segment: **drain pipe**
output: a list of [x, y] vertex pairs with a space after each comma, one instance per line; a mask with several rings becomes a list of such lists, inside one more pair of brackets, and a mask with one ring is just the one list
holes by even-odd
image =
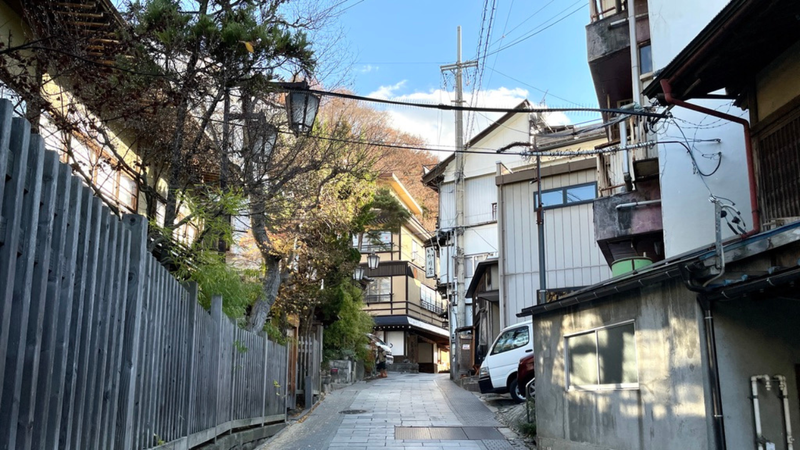
[[617, 210], [634, 208], [642, 206], [653, 205], [661, 204], [661, 199], [653, 200], [634, 201], [632, 202], [619, 204], [615, 207]]
[[760, 408], [758, 394], [758, 384], [759, 380], [764, 380], [766, 390], [770, 391], [770, 379], [769, 375], [756, 375], [750, 377], [751, 385], [751, 395], [753, 406], [756, 437], [756, 442], [758, 450], [764, 450], [764, 444], [768, 442], [762, 435], [762, 430]]
[[752, 212], [753, 229], [741, 236], [743, 239], [759, 233], [761, 226], [758, 201], [756, 191], [756, 182], [754, 172], [754, 161], [750, 131], [750, 125], [747, 120], [731, 115], [697, 105], [688, 103], [672, 96], [671, 86], [669, 80], [661, 80], [661, 86], [667, 103], [706, 114], [715, 117], [741, 124], [744, 132], [748, 179], [750, 190], [750, 197]]
[[712, 411], [713, 415], [716, 446], [718, 450], [726, 450], [727, 446], [725, 434], [724, 420], [721, 397], [721, 389], [717, 355], [716, 350], [716, 342], [713, 319], [713, 313], [712, 302], [704, 298], [701, 293], [697, 298], [704, 316], [704, 330], [706, 337], [706, 342], [708, 358], [712, 403]]
[[787, 450], [793, 450], [793, 445], [794, 439], [792, 435], [789, 404], [788, 399], [788, 391], [786, 377], [782, 375], [775, 375], [774, 379], [778, 384], [780, 393], [779, 395], [782, 399], [784, 415], [784, 421]]
[[627, 193], [628, 192], [632, 191], [632, 181], [630, 173], [630, 159], [627, 141], [627, 120], [622, 120], [619, 124], [620, 142], [620, 146], [623, 150], [623, 178]]

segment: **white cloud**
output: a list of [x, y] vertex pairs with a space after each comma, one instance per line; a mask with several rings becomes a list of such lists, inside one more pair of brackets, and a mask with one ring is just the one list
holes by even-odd
[[[392, 120], [392, 126], [413, 135], [423, 137], [430, 147], [450, 149], [455, 148], [455, 112], [411, 107], [388, 106], [384, 108]], [[381, 87], [366, 96], [371, 97], [418, 103], [435, 104], [451, 104], [455, 97], [454, 92], [438, 89], [425, 92], [399, 93], [405, 84], [405, 80], [394, 85]], [[519, 88], [499, 88], [480, 92], [475, 100], [469, 93], [465, 93], [464, 98], [468, 105], [485, 107], [514, 108], [530, 94], [527, 90]], [[505, 113], [465, 113], [464, 116], [467, 139], [479, 133], [501, 117]], [[552, 125], [569, 124], [570, 120], [564, 113], [549, 113], [545, 119]], [[449, 153], [437, 153], [440, 159], [447, 157]]]
[[381, 68], [378, 66], [371, 65], [367, 64], [369, 65], [364, 65], [358, 70], [362, 73], [368, 73], [373, 71], [377, 71]]
[[394, 97], [394, 93], [401, 88], [406, 84], [406, 80], [402, 80], [394, 85], [388, 86], [381, 86], [375, 91], [367, 95], [370, 97], [385, 99], [390, 99]]

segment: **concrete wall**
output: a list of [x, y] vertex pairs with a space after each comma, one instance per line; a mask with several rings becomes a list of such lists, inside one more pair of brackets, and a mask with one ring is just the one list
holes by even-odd
[[[701, 329], [702, 315], [693, 294], [685, 289], [679, 280], [621, 295], [613, 300], [534, 317], [534, 347], [537, 360], [536, 393], [538, 448], [544, 450], [567, 449], [710, 449], [711, 428], [707, 416], [706, 372]], [[566, 390], [565, 335], [630, 320], [634, 321], [639, 384], [637, 389], [589, 391]], [[744, 448], [739, 445], [729, 448]]]
[[[687, 140], [695, 146], [699, 168], [708, 174], [714, 170], [718, 160], [705, 158], [699, 155], [722, 152], [721, 165], [715, 175], [705, 178], [707, 188], [701, 176], [695, 172], [690, 158], [685, 149], [677, 144], [664, 144], [659, 146], [665, 255], [668, 258], [714, 242], [714, 206], [708, 200], [710, 190], [714, 195], [729, 198], [735, 203], [748, 227], [752, 227], [743, 133], [742, 126], [677, 107], [671, 110], [684, 134], [673, 124], [658, 133], [657, 140]], [[701, 2], [690, 0], [648, 0], [654, 70], [659, 70], [668, 64], [710, 21], [728, 2], [728, 0], [706, 0]], [[738, 116], [747, 117], [745, 113], [728, 101], [697, 100], [692, 103]], [[720, 139], [721, 143], [697, 141], [705, 139]], [[724, 237], [732, 236], [730, 230], [723, 226]], [[685, 233], [688, 228], [693, 233]]]
[[[784, 299], [752, 300], [743, 299], [716, 303], [714, 315], [726, 437], [728, 448], [742, 448], [742, 444], [755, 442], [754, 420], [749, 378], [754, 375], [783, 375], [787, 377], [791, 422], [795, 437], [800, 431], [800, 413], [796, 368], [800, 361], [800, 336], [797, 325], [797, 319], [800, 315], [800, 301]], [[782, 409], [774, 387], [772, 391], [766, 392], [762, 384], [759, 397], [764, 437], [777, 444], [776, 449], [785, 449]]]

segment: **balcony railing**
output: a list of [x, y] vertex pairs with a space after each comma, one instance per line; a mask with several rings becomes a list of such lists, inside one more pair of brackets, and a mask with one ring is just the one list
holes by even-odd
[[[361, 253], [382, 252], [387, 252], [392, 250], [392, 244], [378, 244], [362, 243], [360, 250]], [[357, 245], [353, 245], [353, 249], [357, 247]]]
[[444, 312], [444, 308], [442, 306], [423, 300], [422, 299], [421, 304], [423, 308], [433, 312], [437, 314], [441, 314]]
[[364, 299], [366, 304], [372, 303], [391, 302], [393, 294], [375, 294], [365, 295]]

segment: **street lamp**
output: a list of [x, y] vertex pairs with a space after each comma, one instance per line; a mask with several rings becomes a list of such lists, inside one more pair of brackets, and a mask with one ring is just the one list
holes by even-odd
[[353, 279], [360, 282], [364, 277], [365, 270], [362, 266], [357, 266], [354, 270], [353, 275]]
[[286, 101], [287, 112], [289, 117], [289, 126], [295, 134], [305, 134], [310, 132], [313, 126], [318, 110], [320, 102], [320, 97], [308, 91], [309, 87], [306, 81], [291, 83], [282, 82], [277, 84], [281, 87], [288, 90]]
[[374, 251], [368, 256], [367, 260], [368, 266], [370, 270], [374, 270], [378, 268], [380, 262], [380, 258]]

